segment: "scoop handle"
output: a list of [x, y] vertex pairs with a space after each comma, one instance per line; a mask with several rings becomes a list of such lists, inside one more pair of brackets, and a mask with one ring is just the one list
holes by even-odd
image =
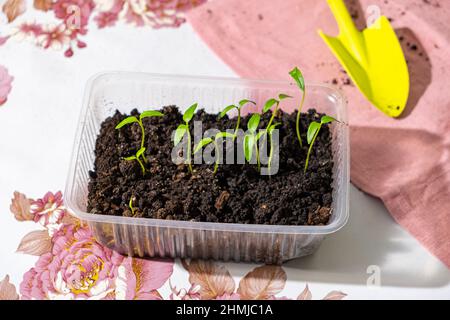
[[345, 4], [343, 0], [326, 0], [337, 22], [340, 32], [344, 35], [352, 39], [358, 37], [359, 32], [354, 24], [351, 16], [347, 9]]
[[347, 45], [352, 49], [352, 52], [356, 59], [362, 64], [366, 64], [365, 52], [364, 47], [362, 43], [362, 37], [361, 32], [357, 29], [347, 8], [343, 0], [326, 0], [337, 22], [341, 36], [343, 36], [346, 40]]

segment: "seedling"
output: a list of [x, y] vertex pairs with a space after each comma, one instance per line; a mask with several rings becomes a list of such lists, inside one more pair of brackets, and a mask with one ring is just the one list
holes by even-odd
[[[125, 126], [126, 125], [134, 123], [138, 123], [141, 129], [141, 142], [140, 149], [141, 151], [144, 147], [145, 143], [145, 131], [142, 120], [145, 118], [150, 117], [160, 117], [164, 115], [161, 112], [153, 110], [147, 110], [149, 111], [145, 111], [140, 114], [139, 118], [138, 118], [134, 116], [130, 116], [121, 121], [120, 123], [116, 125], [115, 129], [119, 129]], [[141, 154], [144, 161], [145, 162], [147, 162], [147, 159], [145, 157], [143, 151]]]
[[307, 141], [309, 145], [309, 148], [305, 164], [304, 172], [306, 172], [307, 168], [308, 168], [309, 160], [313, 145], [319, 133], [322, 126], [323, 125], [337, 120], [329, 116], [323, 116], [320, 123], [314, 121], [310, 123], [307, 133]]
[[187, 136], [188, 143], [187, 150], [187, 158], [185, 163], [189, 164], [188, 165], [189, 170], [192, 174], [193, 171], [191, 161], [191, 136], [189, 128], [189, 123], [192, 119], [196, 109], [198, 105], [199, 104], [195, 103], [188, 108], [183, 115], [183, 119], [184, 123], [181, 124], [177, 127], [174, 138], [174, 146], [176, 147], [181, 141], [186, 134]]
[[214, 144], [215, 152], [215, 164], [213, 174], [216, 174], [220, 161], [221, 158], [219, 145], [217, 141], [221, 139], [232, 138], [234, 139], [235, 135], [225, 132], [220, 132], [216, 134], [214, 138], [208, 137], [201, 140], [197, 145], [194, 150], [194, 154], [201, 150], [204, 147], [212, 143]]
[[138, 150], [136, 154], [132, 156], [123, 158], [123, 159], [127, 161], [131, 161], [136, 160], [139, 164], [142, 170], [142, 174], [145, 175], [146, 171], [145, 167], [143, 163], [140, 159], [140, 158], [144, 153], [146, 149], [145, 147], [144, 147], [139, 150]]
[[260, 169], [259, 152], [257, 142], [258, 141], [256, 132], [258, 128], [260, 121], [260, 114], [253, 114], [249, 120], [247, 126], [248, 130], [244, 137], [244, 141], [243, 146], [245, 158], [247, 162], [251, 161], [253, 154], [253, 150], [257, 151], [256, 152], [256, 156], [258, 167], [258, 172]]
[[135, 197], [133, 196], [131, 196], [129, 202], [129, 204], [128, 205], [132, 213], [132, 216], [135, 216], [136, 208], [133, 207], [133, 202], [135, 199]]
[[255, 102], [250, 100], [245, 99], [240, 101], [239, 102], [239, 106], [234, 105], [230, 105], [228, 106], [220, 113], [219, 118], [220, 119], [224, 117], [228, 112], [234, 109], [236, 109], [238, 113], [236, 126], [234, 135], [233, 140], [237, 137], [237, 134], [239, 129], [241, 118], [241, 108], [245, 105], [249, 103], [256, 105], [256, 103]]
[[278, 97], [278, 100], [273, 98], [268, 100], [264, 106], [263, 110], [263, 114], [269, 111], [275, 106], [274, 110], [267, 126], [264, 130], [260, 131], [257, 136], [257, 140], [264, 137], [262, 145], [265, 145], [267, 139], [267, 135], [269, 136], [270, 148], [269, 152], [268, 167], [270, 173], [271, 161], [273, 157], [273, 153], [272, 136], [273, 130], [281, 123], [273, 124], [273, 121], [277, 114], [279, 106], [281, 101], [292, 97], [286, 94], [281, 93]]
[[272, 115], [267, 126], [265, 130], [267, 131], [270, 126], [272, 125], [273, 121], [276, 116], [278, 112], [279, 106], [281, 101], [285, 99], [292, 98], [292, 97], [286, 94], [281, 93], [278, 97], [278, 100], [274, 98], [268, 100], [265, 104], [262, 111], [263, 114], [267, 112], [273, 108], [274, 105], [275, 107], [275, 108], [272, 113]]
[[269, 138], [270, 147], [268, 163], [268, 168], [269, 174], [271, 171], [271, 164], [273, 157], [273, 137], [272, 139], [273, 130], [278, 126], [282, 124], [280, 123], [274, 123], [276, 124], [272, 124], [267, 130], [267, 134]]
[[300, 130], [300, 117], [306, 95], [305, 82], [302, 74], [300, 70], [296, 67], [294, 69], [289, 72], [290, 76], [295, 80], [298, 86], [302, 92], [302, 97], [299, 108], [298, 109], [296, 121], [296, 131], [299, 143], [300, 143], [300, 147], [303, 147]]

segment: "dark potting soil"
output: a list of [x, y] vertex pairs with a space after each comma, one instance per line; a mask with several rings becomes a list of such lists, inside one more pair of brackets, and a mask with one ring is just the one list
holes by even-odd
[[[127, 161], [122, 158], [134, 155], [140, 146], [141, 134], [139, 125], [135, 123], [116, 130], [115, 126], [127, 116], [117, 111], [114, 115], [103, 122], [96, 142], [95, 157], [95, 170], [90, 172], [88, 211], [92, 213], [122, 216], [133, 216], [129, 206], [130, 197], [133, 197], [134, 216], [161, 219], [254, 224], [301, 225], [323, 225], [328, 223], [332, 198], [332, 156], [330, 131], [327, 124], [322, 128], [313, 148], [308, 169], [304, 174], [304, 166], [307, 152], [306, 135], [307, 127], [312, 120], [320, 121], [321, 114], [311, 110], [301, 116], [301, 129], [304, 147], [300, 148], [296, 134], [296, 115], [279, 111], [276, 121], [283, 123], [279, 128], [280, 157], [278, 173], [270, 177], [260, 175], [255, 164], [222, 164], [214, 176], [212, 164], [193, 164], [194, 174], [190, 173], [186, 164], [177, 165], [172, 162], [171, 152], [173, 148], [172, 133], [182, 121], [182, 116], [176, 107], [170, 106], [162, 109], [164, 117], [144, 118], [147, 171], [144, 177], [137, 161]], [[193, 120], [202, 121], [203, 131], [213, 127], [221, 130], [234, 129], [237, 120], [224, 117], [219, 121], [217, 116], [198, 110]], [[270, 112], [262, 116], [260, 128], [264, 128], [271, 116]], [[248, 117], [243, 117], [240, 128], [246, 128]], [[133, 110], [130, 114], [138, 116], [137, 110]]]

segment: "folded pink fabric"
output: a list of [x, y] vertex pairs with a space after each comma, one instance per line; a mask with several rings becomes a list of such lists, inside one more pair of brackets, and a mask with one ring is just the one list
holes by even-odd
[[203, 39], [215, 52], [241, 76], [255, 78], [288, 79], [288, 70], [297, 65], [302, 69], [307, 80], [333, 83], [342, 88], [348, 98], [351, 130], [351, 177], [354, 184], [366, 192], [382, 199], [396, 221], [405, 228], [450, 268], [450, 71], [450, 26], [447, 21], [450, 14], [450, 1], [431, 0], [427, 1], [399, 0], [393, 1], [375, 0], [347, 1], [352, 14], [359, 25], [364, 24], [364, 13], [372, 14], [377, 8], [373, 4], [380, 6], [381, 13], [389, 17], [401, 40], [410, 67], [411, 85], [411, 95], [405, 115], [400, 119], [390, 119], [369, 104], [358, 90], [352, 85], [336, 60], [316, 33], [319, 28], [332, 35], [337, 34], [337, 27], [325, 1], [309, 0], [285, 0], [281, 1], [263, 0], [229, 0], [210, 2], [188, 13], [188, 20]]

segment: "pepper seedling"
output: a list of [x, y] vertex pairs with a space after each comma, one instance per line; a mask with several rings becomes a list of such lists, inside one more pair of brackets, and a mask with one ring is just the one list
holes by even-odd
[[281, 123], [273, 124], [273, 121], [277, 114], [279, 106], [281, 101], [292, 97], [286, 94], [282, 93], [278, 95], [278, 99], [273, 98], [268, 100], [265, 104], [263, 108], [263, 114], [269, 111], [275, 106], [274, 110], [267, 126], [264, 130], [260, 131], [257, 136], [257, 141], [263, 137], [264, 137], [263, 144], [264, 146], [266, 142], [266, 132], [268, 136], [269, 134], [270, 146], [268, 164], [268, 168], [270, 172], [271, 161], [273, 157], [272, 134], [273, 130]]
[[186, 134], [187, 136], [188, 143], [187, 150], [187, 158], [185, 163], [189, 164], [188, 165], [189, 170], [192, 174], [193, 171], [191, 161], [191, 136], [189, 128], [189, 123], [192, 119], [194, 115], [196, 109], [198, 105], [199, 104], [195, 103], [188, 108], [183, 115], [183, 119], [184, 123], [180, 124], [177, 128], [175, 132], [174, 139], [174, 146], [176, 147], [181, 141]]
[[296, 131], [298, 140], [300, 144], [300, 147], [303, 147], [300, 130], [300, 117], [301, 113], [304, 103], [306, 95], [306, 93], [305, 82], [301, 71], [296, 67], [294, 69], [289, 72], [290, 76], [295, 80], [298, 86], [302, 92], [302, 97], [299, 108], [298, 107], [296, 122]]
[[[149, 111], [145, 111], [140, 114], [139, 118], [138, 118], [134, 116], [130, 116], [121, 121], [120, 123], [116, 125], [115, 129], [119, 129], [125, 126], [126, 125], [134, 123], [138, 123], [141, 129], [141, 140], [140, 149], [141, 151], [144, 147], [145, 143], [145, 128], [144, 128], [142, 120], [145, 118], [150, 117], [160, 117], [164, 115], [161, 112], [153, 110], [147, 110]], [[144, 161], [145, 162], [147, 162], [147, 159], [145, 157], [143, 151], [141, 154]]]
[[146, 170], [143, 162], [139, 159], [144, 153], [146, 149], [144, 146], [143, 148], [139, 149], [135, 155], [128, 157], [122, 158], [127, 161], [131, 161], [136, 160], [139, 164], [141, 168], [143, 176], [144, 174], [145, 176]]
[[249, 163], [252, 158], [254, 148], [256, 151], [256, 156], [258, 167], [258, 172], [260, 169], [259, 152], [257, 144], [257, 136], [256, 132], [258, 128], [260, 121], [260, 114], [253, 114], [249, 120], [247, 124], [247, 128], [248, 128], [247, 132], [244, 137], [244, 141], [243, 146], [245, 158]]
[[265, 130], [267, 131], [270, 126], [272, 125], [273, 121], [276, 116], [278, 112], [279, 106], [282, 100], [287, 99], [292, 97], [286, 94], [281, 93], [280, 95], [279, 93], [278, 99], [272, 98], [266, 101], [262, 111], [263, 114], [267, 112], [273, 108], [274, 105], [275, 107], [275, 108], [272, 113], [272, 115], [267, 126]]
[[[261, 131], [257, 134], [256, 139], [258, 141], [267, 131], [267, 134], [269, 138], [270, 148], [269, 152], [268, 165], [268, 171], [271, 172], [271, 164], [273, 157], [273, 138], [272, 133], [273, 135], [273, 130], [276, 129], [277, 126], [281, 125], [281, 123], [274, 123], [276, 124], [272, 124], [266, 129]], [[265, 143], [265, 139], [264, 142], [262, 143]]]
[[230, 133], [224, 132], [220, 132], [216, 134], [214, 138], [208, 137], [201, 140], [197, 145], [194, 150], [194, 154], [201, 150], [204, 147], [212, 143], [214, 144], [215, 152], [215, 162], [213, 174], [215, 175], [218, 169], [219, 164], [221, 158], [219, 145], [217, 141], [221, 139], [232, 138], [236, 137], [235, 136], [235, 135]]
[[237, 136], [241, 120], [241, 111], [242, 107], [249, 103], [255, 105], [257, 104], [253, 101], [246, 99], [244, 99], [240, 101], [239, 102], [238, 106], [234, 105], [230, 105], [225, 108], [219, 115], [219, 119], [223, 118], [228, 112], [234, 109], [236, 109], [238, 114], [236, 126], [233, 141]]
[[315, 121], [311, 122], [308, 128], [307, 135], [307, 141], [309, 145], [309, 148], [305, 164], [304, 172], [306, 172], [307, 168], [308, 168], [309, 160], [313, 145], [319, 133], [322, 126], [323, 125], [337, 120], [329, 116], [324, 115], [321, 119], [321, 122], [319, 123]]
[[135, 216], [136, 208], [133, 207], [133, 204], [134, 196], [131, 196], [129, 202], [129, 204], [128, 205], [132, 213], [132, 216]]

